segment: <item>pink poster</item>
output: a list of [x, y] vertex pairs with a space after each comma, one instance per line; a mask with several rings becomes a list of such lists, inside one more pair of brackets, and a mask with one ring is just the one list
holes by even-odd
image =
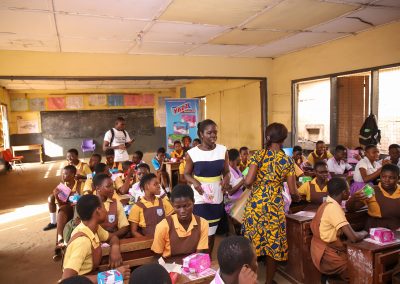
[[66, 106], [65, 97], [53, 97], [55, 98], [49, 97], [51, 98], [47, 98], [47, 109], [50, 110], [56, 110], [65, 109]]
[[154, 95], [152, 94], [143, 94], [143, 106], [154, 106], [155, 102], [154, 101]]
[[141, 95], [137, 94], [131, 94], [127, 95], [124, 95], [124, 105], [127, 106], [142, 106], [142, 99]]

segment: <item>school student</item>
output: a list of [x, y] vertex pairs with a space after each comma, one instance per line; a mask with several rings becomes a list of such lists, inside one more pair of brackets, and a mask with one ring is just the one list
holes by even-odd
[[136, 165], [138, 165], [146, 162], [143, 161], [143, 157], [144, 155], [142, 151], [141, 151], [138, 150], [134, 152], [132, 158], [132, 162]]
[[164, 163], [166, 160], [166, 152], [165, 148], [161, 147], [157, 150], [156, 156], [152, 159], [152, 161], [151, 162], [161, 185], [162, 185], [166, 192], [170, 191], [168, 183], [168, 178], [167, 174], [165, 170]]
[[183, 147], [182, 149], [182, 145], [181, 141], [178, 140], [174, 142], [174, 151], [171, 152], [171, 158], [174, 158], [178, 160], [178, 161], [182, 160], [185, 153]]
[[201, 144], [201, 140], [199, 138], [195, 138], [194, 140], [193, 138], [192, 147], [192, 148], [196, 147]]
[[166, 217], [174, 213], [174, 210], [169, 201], [163, 198], [160, 198], [155, 195], [160, 195], [160, 185], [155, 174], [150, 173], [142, 177], [140, 181], [140, 186], [144, 191], [144, 196], [139, 199], [134, 205], [130, 211], [128, 219], [130, 223], [131, 233], [133, 237], [146, 236], [153, 236], [155, 231], [156, 225]]
[[128, 132], [125, 130], [126, 126], [126, 120], [122, 117], [118, 117], [115, 122], [115, 126], [111, 129], [106, 132], [104, 137], [103, 146], [103, 151], [106, 151], [107, 149], [111, 149], [115, 150], [115, 157], [114, 161], [115, 161], [118, 167], [119, 163], [129, 160], [129, 155], [126, 149], [131, 146], [135, 139], [131, 139]]
[[334, 156], [327, 161], [327, 164], [329, 172], [331, 176], [331, 177], [338, 176], [344, 176], [347, 172], [351, 171], [352, 167], [349, 163], [346, 162], [347, 154], [347, 149], [342, 145], [337, 145], [335, 149]]
[[257, 284], [257, 272], [258, 268], [257, 257], [252, 243], [247, 239], [242, 236], [231, 236], [222, 240], [218, 249], [217, 255], [219, 267], [214, 279], [210, 284]]
[[230, 186], [227, 191], [224, 202], [225, 202], [225, 210], [228, 215], [231, 209], [234, 204], [234, 202], [238, 200], [243, 193], [244, 188], [244, 177], [242, 173], [239, 169], [239, 164], [242, 162], [239, 151], [236, 149], [229, 149], [228, 152], [229, 163], [230, 177]]
[[129, 229], [129, 224], [125, 214], [124, 209], [120, 201], [113, 198], [114, 191], [112, 179], [106, 174], [96, 174], [93, 180], [93, 184], [98, 196], [103, 203], [105, 208], [107, 212], [107, 216], [105, 221], [101, 225], [102, 228], [111, 233], [114, 233], [118, 238], [122, 238], [128, 233]]
[[400, 168], [400, 145], [398, 144], [391, 144], [388, 149], [389, 155], [390, 156], [385, 159], [388, 160], [393, 164], [396, 165]]
[[[116, 192], [115, 193], [114, 198], [116, 197], [117, 193], [122, 191], [121, 189], [123, 186], [128, 187], [128, 191], [129, 189], [129, 184], [127, 185], [123, 182], [120, 176], [117, 176], [113, 178], [113, 185]], [[95, 168], [95, 174], [102, 174], [100, 173], [106, 174], [110, 177], [112, 177], [112, 175], [108, 166], [104, 163], [99, 163]], [[89, 194], [94, 193], [93, 181], [92, 179], [88, 179], [85, 183], [83, 191], [83, 194]]]
[[315, 177], [314, 179], [303, 184], [298, 188], [298, 192], [301, 196], [305, 196], [307, 201], [313, 204], [319, 204], [323, 203], [324, 198], [328, 196], [327, 185], [329, 172], [326, 163], [322, 161], [317, 161], [314, 166]]
[[351, 196], [356, 192], [361, 189], [367, 184], [373, 184], [380, 175], [381, 171], [381, 166], [391, 162], [384, 160], [382, 161], [382, 165], [378, 162], [379, 158], [379, 151], [376, 145], [369, 145], [365, 147], [365, 157], [360, 160], [357, 164], [354, 171], [353, 178], [354, 181], [351, 186], [350, 191]]
[[400, 185], [398, 184], [399, 180], [399, 168], [393, 164], [387, 164], [382, 167], [380, 175], [380, 182], [377, 186], [373, 186], [375, 193], [372, 197], [368, 198], [362, 190], [356, 192], [346, 203], [346, 207], [348, 211], [355, 211], [366, 205], [368, 206], [368, 215], [369, 215], [366, 228], [368, 229], [374, 227], [385, 227], [394, 230], [400, 228]]
[[116, 171], [122, 172], [122, 163], [117, 163], [113, 160], [115, 160], [115, 150], [110, 148], [109, 148], [105, 150], [106, 163], [107, 165], [111, 170]]
[[176, 214], [168, 216], [157, 225], [154, 236], [154, 240], [151, 248], [153, 252], [165, 258], [183, 255], [188, 255], [197, 252], [207, 252], [208, 248], [208, 222], [204, 219], [193, 214], [194, 198], [194, 194], [190, 186], [181, 184], [174, 187], [174, 188], [171, 194], [171, 201]]
[[97, 196], [93, 195], [81, 196], [77, 203], [77, 212], [82, 221], [73, 232], [65, 253], [63, 267], [62, 280], [78, 275], [84, 275], [94, 283], [97, 283], [97, 275], [91, 273], [97, 269], [101, 261], [102, 255], [101, 242], [106, 242], [110, 244], [110, 257], [109, 255], [110, 268], [115, 268], [124, 275], [124, 279], [128, 281], [130, 274], [129, 266], [122, 266], [122, 257], [120, 252], [119, 241], [118, 237], [105, 231], [100, 225], [106, 220], [107, 213], [103, 204]]
[[88, 164], [91, 171], [93, 172], [96, 165], [98, 165], [101, 161], [102, 158], [100, 154], [94, 153], [90, 158], [89, 162]]
[[341, 206], [342, 200], [346, 200], [348, 196], [348, 185], [344, 178], [334, 177], [327, 184], [329, 195], [324, 203], [318, 208], [317, 212], [310, 225], [313, 235], [310, 248], [312, 260], [317, 269], [323, 274], [332, 275], [336, 275], [345, 281], [349, 280], [347, 265], [347, 253], [345, 245], [340, 238], [343, 235], [352, 242], [358, 242], [368, 236], [368, 233], [364, 231], [359, 232], [355, 232], [350, 225]]
[[183, 143], [182, 148], [183, 148], [184, 154], [189, 150], [191, 149], [191, 145], [192, 141], [191, 137], [187, 135], [185, 135], [182, 139], [182, 145]]
[[292, 157], [294, 162], [295, 173], [297, 178], [304, 175], [304, 165], [307, 161], [306, 157], [303, 155], [303, 151], [301, 147], [299, 146], [294, 146], [293, 149]]
[[81, 162], [78, 158], [78, 151], [75, 149], [69, 149], [67, 152], [66, 159], [69, 165], [72, 165], [76, 167], [77, 171], [76, 176], [78, 179], [83, 178], [81, 179], [86, 179], [88, 175], [92, 173], [87, 163]]
[[308, 163], [314, 166], [314, 164], [318, 161], [325, 161], [325, 162], [329, 159], [333, 157], [333, 155], [328, 151], [324, 141], [321, 141], [321, 140], [316, 142], [316, 147], [314, 151], [310, 153], [308, 157], [307, 156]]
[[250, 155], [249, 148], [245, 146], [244, 146], [239, 149], [240, 157], [239, 171], [240, 170], [242, 172], [248, 167], [250, 162], [249, 157]]
[[149, 263], [151, 264], [146, 264], [139, 267], [134, 270], [131, 275], [129, 282], [129, 284], [172, 284], [171, 277], [167, 271], [164, 267], [157, 263]]

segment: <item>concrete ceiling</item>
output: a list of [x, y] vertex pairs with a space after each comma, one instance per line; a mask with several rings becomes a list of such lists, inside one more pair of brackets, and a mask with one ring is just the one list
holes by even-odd
[[129, 54], [149, 54], [199, 56], [268, 57], [274, 57], [344, 37], [400, 19], [400, 0], [206, 0], [34, 0], [1, 0], [0, 5], [0, 50], [15, 50], [57, 52], [106, 53]]

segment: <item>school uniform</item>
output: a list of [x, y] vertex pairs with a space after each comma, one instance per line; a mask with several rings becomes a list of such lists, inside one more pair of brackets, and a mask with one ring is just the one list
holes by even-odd
[[131, 209], [128, 219], [130, 222], [137, 223], [139, 228], [139, 233], [140, 233], [146, 236], [153, 236], [155, 231], [156, 225], [162, 221], [165, 217], [170, 215], [174, 213], [174, 209], [168, 200], [161, 198], [156, 197], [153, 203], [148, 201], [144, 198], [140, 198]]
[[170, 155], [172, 159], [173, 158], [182, 159], [184, 155], [184, 151], [182, 149], [181, 153], [179, 153], [176, 151], [172, 151]]
[[[226, 213], [229, 214], [231, 209], [236, 201], [238, 200], [243, 193], [244, 186], [243, 188], [243, 185], [237, 192], [232, 195], [226, 194], [224, 200]], [[230, 166], [229, 165], [230, 173], [230, 185], [233, 187], [237, 185], [243, 179], [243, 175], [238, 168], [236, 169], [235, 169]]]
[[96, 270], [100, 263], [102, 257], [101, 242], [107, 241], [109, 237], [109, 233], [99, 226], [97, 232], [93, 233], [87, 226], [82, 223], [80, 223], [73, 231], [65, 253], [63, 265], [63, 270], [68, 269], [72, 269], [78, 273], [78, 275], [83, 275], [88, 274]]
[[208, 222], [204, 219], [198, 216], [192, 214], [192, 219], [186, 231], [179, 221], [177, 215], [175, 214], [167, 217], [157, 225], [151, 250], [158, 254], [160, 254], [164, 257], [167, 257], [181, 255], [188, 255], [194, 253], [199, 250], [204, 250], [208, 249]]
[[331, 275], [333, 274], [338, 275], [345, 280], [348, 280], [347, 263], [347, 255], [346, 248], [338, 236], [342, 235], [341, 228], [349, 224], [345, 216], [345, 214], [339, 203], [329, 196], [328, 196], [325, 202], [318, 208], [317, 212], [310, 225], [313, 235], [310, 248], [312, 260], [317, 269], [324, 274]]
[[323, 161], [327, 162], [328, 160], [329, 159], [333, 157], [333, 156], [329, 151], [325, 151], [322, 155], [318, 155], [316, 152], [316, 150], [312, 151], [307, 158], [308, 162], [312, 165], [316, 165], [314, 164], [319, 161]]
[[317, 179], [315, 178], [311, 181], [309, 181], [301, 185], [298, 189], [299, 194], [305, 196], [307, 201], [314, 204], [322, 204], [323, 202], [324, 197], [327, 197], [328, 195], [327, 189], [327, 185], [326, 185], [322, 188], [321, 189], [317, 183]]
[[[61, 209], [67, 216], [67, 219], [70, 220], [73, 218], [74, 214], [74, 209], [70, 202], [69, 201], [65, 202], [66, 203], [60, 201], [59, 203], [57, 200], [58, 206], [58, 211], [59, 213]], [[79, 180], [77, 181], [75, 181], [74, 185], [71, 190], [70, 196], [74, 195], [76, 193], [80, 194], [82, 191], [83, 183]], [[65, 183], [64, 183], [65, 185], [67, 184]]]
[[[83, 192], [83, 194], [87, 194], [91, 192], [94, 194], [93, 181], [92, 179], [87, 179], [84, 185]], [[113, 186], [115, 190], [116, 190], [121, 187], [122, 187], [124, 183], [121, 177], [117, 176], [112, 178], [113, 180]], [[114, 195], [116, 195], [115, 193]], [[114, 199], [114, 196], [113, 197]]]
[[364, 201], [368, 208], [368, 214], [367, 229], [375, 227], [384, 227], [393, 230], [400, 228], [400, 185], [397, 185], [396, 191], [391, 195], [382, 188], [381, 183], [378, 184], [380, 185], [374, 186], [375, 194], [370, 198]]
[[[378, 162], [376, 161], [371, 162], [367, 157], [363, 157], [357, 164], [354, 171], [353, 178], [353, 182], [350, 187], [350, 194], [352, 195], [359, 190], [363, 188], [366, 184], [363, 179], [360, 172], [360, 168], [364, 168], [366, 171], [367, 175], [373, 174], [375, 172], [380, 168], [383, 166]], [[372, 184], [372, 182], [367, 183]]]
[[[136, 183], [132, 185], [132, 186], [129, 190], [129, 194], [132, 196], [135, 203], [141, 198], [143, 198], [145, 194], [143, 190], [141, 190], [140, 186], [140, 182], [136, 182]], [[164, 190], [160, 184], [160, 195], [156, 195], [156, 197], [169, 199], [168, 198], [165, 191]]]
[[104, 203], [105, 208], [107, 212], [107, 214], [106, 221], [100, 225], [105, 229], [105, 230], [112, 233], [115, 232], [124, 227], [129, 226], [129, 223], [126, 217], [123, 206], [122, 206], [121, 202], [113, 198], [111, 199], [108, 198]]
[[182, 160], [182, 161], [179, 166], [179, 174], [182, 175], [184, 174], [184, 172], [186, 164], [186, 160]]
[[92, 174], [92, 172], [88, 164], [87, 164], [83, 162], [79, 161], [80, 162], [76, 165], [74, 165], [77, 170], [77, 173], [75, 174], [87, 177], [88, 175]]
[[342, 175], [346, 172], [344, 171], [350, 171], [352, 168], [352, 166], [348, 163], [343, 160], [340, 160], [339, 162], [333, 157], [327, 161], [328, 171], [337, 175]]

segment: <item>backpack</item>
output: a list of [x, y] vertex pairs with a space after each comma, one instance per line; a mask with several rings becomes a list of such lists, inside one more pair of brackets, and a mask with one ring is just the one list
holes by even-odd
[[[111, 130], [110, 128], [111, 134], [110, 146], [111, 146], [114, 139], [115, 135], [113, 128]], [[123, 130], [123, 133], [126, 139], [127, 136], [127, 134], [126, 130]]]
[[371, 144], [376, 145], [380, 143], [381, 137], [381, 132], [379, 128], [378, 130], [378, 127], [375, 116], [371, 113], [366, 119], [363, 124], [360, 130], [359, 135], [359, 143], [362, 145], [369, 145]]

